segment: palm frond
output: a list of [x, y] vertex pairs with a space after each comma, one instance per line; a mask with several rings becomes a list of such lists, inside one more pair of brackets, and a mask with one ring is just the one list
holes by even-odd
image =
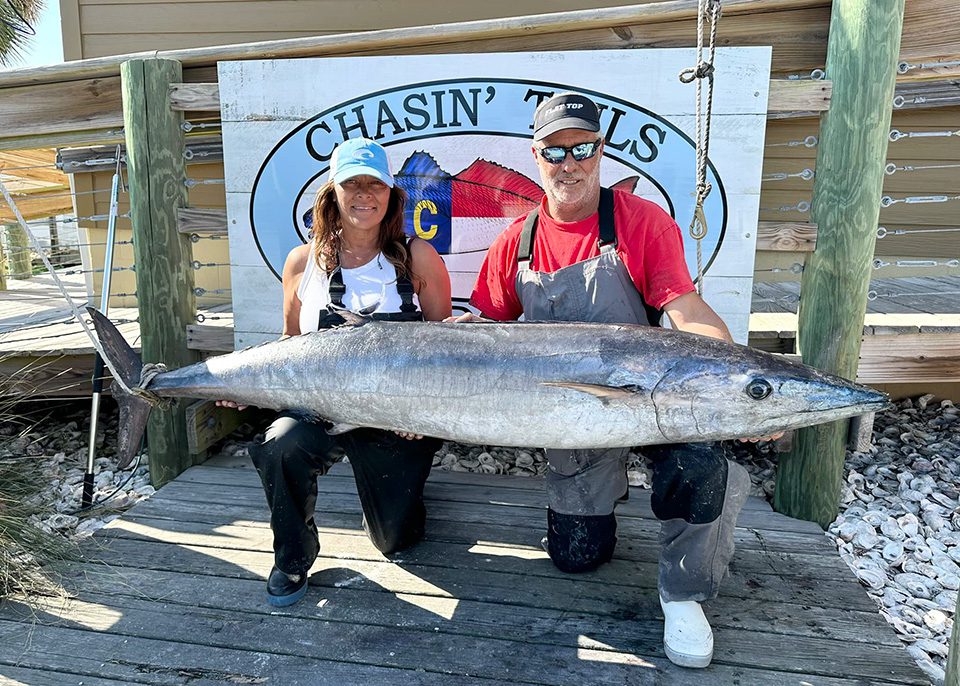
[[35, 27], [39, 19], [44, 4], [43, 0], [0, 0], [0, 62], [5, 66], [10, 66], [22, 60], [24, 50], [31, 41], [35, 39], [36, 33]]

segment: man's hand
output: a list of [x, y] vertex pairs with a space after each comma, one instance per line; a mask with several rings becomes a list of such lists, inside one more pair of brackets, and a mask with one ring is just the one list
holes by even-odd
[[481, 317], [471, 312], [467, 312], [457, 316], [448, 317], [442, 320], [444, 323], [458, 323], [481, 322], [492, 322], [492, 320]]
[[419, 440], [423, 438], [423, 435], [412, 433], [398, 431], [394, 429], [394, 433], [403, 438], [409, 440]]
[[247, 408], [249, 405], [243, 405], [232, 401], [226, 400], [217, 400], [215, 402], [216, 406], [223, 407], [233, 408], [241, 411]]

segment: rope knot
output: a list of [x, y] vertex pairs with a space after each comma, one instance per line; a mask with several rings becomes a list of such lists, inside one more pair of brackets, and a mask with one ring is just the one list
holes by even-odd
[[683, 70], [679, 75], [679, 79], [682, 83], [687, 84], [692, 82], [696, 79], [712, 78], [715, 71], [714, 65], [710, 62], [702, 61], [695, 67], [691, 67]]
[[710, 62], [703, 61], [696, 67], [695, 74], [695, 78], [703, 78], [712, 77], [714, 73], [715, 69], [714, 65]]
[[697, 183], [696, 190], [697, 205], [702, 205], [703, 201], [708, 197], [712, 190], [712, 184], [708, 182]]
[[141, 376], [139, 385], [144, 388], [158, 375], [167, 371], [166, 366], [162, 363], [145, 363], [142, 367], [141, 372]]
[[168, 409], [172, 404], [171, 400], [163, 398], [156, 393], [146, 388], [156, 376], [167, 371], [166, 365], [159, 363], [145, 363], [142, 368], [140, 381], [137, 387], [131, 389], [132, 394], [143, 399], [164, 410]]

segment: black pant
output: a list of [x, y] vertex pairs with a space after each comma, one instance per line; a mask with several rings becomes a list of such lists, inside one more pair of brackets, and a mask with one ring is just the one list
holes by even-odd
[[[728, 464], [719, 443], [700, 443], [645, 446], [641, 450], [650, 462], [653, 471], [651, 504], [654, 515], [661, 521], [678, 520], [691, 525], [714, 525], [722, 513], [727, 491]], [[548, 509], [548, 552], [556, 567], [565, 572], [581, 572], [592, 571], [612, 558], [616, 543], [617, 520], [613, 511], [617, 502], [611, 497], [608, 514], [593, 515], [567, 514]], [[608, 472], [598, 471], [600, 477]]]
[[395, 552], [418, 542], [424, 534], [425, 513], [423, 490], [435, 453], [443, 443], [438, 439], [407, 440], [391, 432], [367, 428], [361, 428], [335, 436], [328, 435], [325, 425], [301, 421], [283, 412], [266, 430], [263, 442], [250, 447], [250, 455], [262, 481], [271, 514], [271, 526], [274, 536], [275, 565], [289, 574], [306, 573], [320, 552], [314, 514], [318, 492], [317, 477], [326, 473], [331, 466], [345, 455], [350, 458], [364, 515], [363, 526], [374, 545], [384, 553]]

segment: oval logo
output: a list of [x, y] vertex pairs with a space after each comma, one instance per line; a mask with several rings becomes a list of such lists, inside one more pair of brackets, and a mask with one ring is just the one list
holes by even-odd
[[[557, 92], [572, 90], [591, 96], [601, 110], [601, 131], [606, 143], [600, 178], [603, 185], [631, 192], [660, 204], [681, 225], [688, 268], [696, 276], [696, 242], [687, 234], [694, 204], [696, 154], [694, 142], [667, 118], [608, 94], [550, 82], [490, 78], [429, 81], [368, 94], [336, 105], [297, 126], [276, 145], [262, 163], [252, 189], [250, 221], [257, 246], [265, 262], [279, 280], [287, 253], [309, 238], [313, 197], [326, 178], [333, 149], [344, 140], [365, 135], [387, 148], [397, 185], [407, 191], [406, 232], [427, 239], [444, 257], [453, 280], [454, 300], [463, 304], [469, 296], [475, 275], [488, 245], [512, 220], [538, 205], [542, 197], [537, 168], [531, 152], [533, 112], [539, 102]], [[722, 243], [727, 224], [727, 204], [723, 183], [710, 163], [707, 180], [714, 187], [704, 206], [709, 229], [702, 246], [706, 274]], [[369, 151], [358, 151], [365, 159], [374, 155]]]

